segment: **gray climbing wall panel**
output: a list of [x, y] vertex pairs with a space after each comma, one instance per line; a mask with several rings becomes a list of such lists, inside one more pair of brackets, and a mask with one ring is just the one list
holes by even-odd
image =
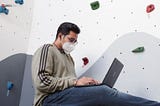
[[[19, 106], [20, 99], [22, 86], [24, 72], [26, 60], [26, 56], [27, 55], [19, 53], [21, 54], [16, 54], [9, 57], [8, 57], [0, 62], [0, 106]], [[13, 89], [11, 89], [9, 94], [7, 97], [7, 82], [9, 81], [13, 82], [14, 86], [13, 85]]]
[[19, 106], [32, 106], [34, 98], [34, 90], [32, 85], [31, 70], [31, 64], [32, 56], [31, 55], [27, 55], [25, 68], [24, 73], [23, 83], [22, 87], [22, 91], [20, 101]]

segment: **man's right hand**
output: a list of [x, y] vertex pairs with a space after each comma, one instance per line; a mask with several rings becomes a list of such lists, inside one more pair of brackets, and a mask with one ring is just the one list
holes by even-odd
[[93, 79], [94, 78], [87, 77], [83, 77], [79, 79], [78, 79], [75, 84], [75, 86], [86, 85], [95, 84], [99, 84], [99, 82], [98, 81]]

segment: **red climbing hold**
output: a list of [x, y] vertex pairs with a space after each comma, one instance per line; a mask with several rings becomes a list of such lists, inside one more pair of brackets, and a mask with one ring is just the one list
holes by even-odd
[[82, 58], [84, 66], [85, 65], [87, 65], [89, 61], [87, 57], [83, 57], [85, 58]]
[[155, 8], [156, 7], [152, 4], [151, 4], [147, 6], [146, 11], [148, 13], [152, 12]]
[[5, 4], [1, 4], [2, 7], [5, 7]]

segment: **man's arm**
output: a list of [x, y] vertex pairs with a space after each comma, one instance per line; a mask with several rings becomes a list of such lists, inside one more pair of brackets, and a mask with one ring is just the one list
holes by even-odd
[[[36, 59], [32, 61], [34, 62], [38, 62], [40, 64], [33, 65], [32, 68], [33, 70], [31, 71], [37, 71], [39, 72], [35, 74], [37, 75], [33, 75], [37, 78], [34, 78], [34, 81], [36, 89], [37, 89], [42, 92], [50, 93], [54, 92], [58, 90], [62, 90], [69, 87], [74, 86], [76, 78], [74, 77], [65, 77], [61, 78], [57, 77], [54, 77], [52, 74], [54, 70], [53, 69], [54, 66], [53, 61], [54, 63], [53, 59], [54, 57], [52, 52], [51, 51], [49, 46], [48, 45], [44, 45], [41, 51], [39, 52], [41, 52], [40, 59]], [[36, 68], [37, 67], [39, 68]]]

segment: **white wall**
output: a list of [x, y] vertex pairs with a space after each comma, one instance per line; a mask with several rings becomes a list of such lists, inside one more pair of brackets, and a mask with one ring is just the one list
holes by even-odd
[[28, 0], [24, 0], [24, 4], [22, 5], [17, 4], [13, 1], [15, 0], [0, 0], [0, 5], [3, 4], [8, 4], [14, 6], [12, 7], [6, 7], [9, 9], [9, 13], [8, 15], [2, 14], [0, 14], [0, 45], [1, 51], [0, 60], [2, 60], [7, 57], [14, 54], [19, 53], [26, 53], [27, 51], [29, 38], [30, 36], [31, 22], [32, 24], [33, 1]]
[[[124, 34], [131, 32], [144, 32], [149, 33], [159, 38], [160, 30], [159, 31], [160, 25], [159, 20], [160, 16], [159, 11], [160, 13], [160, 1], [158, 0], [103, 0], [99, 0], [100, 4], [100, 8], [96, 10], [91, 10], [90, 3], [95, 1], [93, 0], [54, 0], [35, 0], [33, 21], [30, 40], [28, 52], [29, 54], [33, 54], [38, 47], [45, 43], [52, 43], [55, 38], [57, 27], [63, 22], [67, 21], [75, 23], [81, 28], [81, 33], [78, 39], [79, 43], [76, 49], [72, 54], [75, 60], [76, 64], [77, 74], [80, 75], [86, 71], [102, 54], [108, 47], [111, 43]], [[155, 4], [155, 10], [149, 14], [146, 13], [146, 7], [150, 4]], [[85, 56], [89, 58], [89, 64], [82, 68], [83, 63], [82, 58]]]
[[[160, 88], [159, 90], [160, 84], [159, 80], [160, 68], [159, 62], [160, 54], [160, 40], [153, 36], [149, 34], [140, 32], [131, 32], [133, 33], [128, 33], [118, 39], [113, 43], [110, 46], [103, 54], [94, 64], [94, 65], [87, 70], [83, 75], [92, 77], [100, 81], [102, 81], [104, 77], [108, 71], [114, 58], [116, 57], [119, 60], [124, 64], [124, 67], [117, 80], [114, 87], [123, 92], [142, 97], [154, 100], [160, 101]], [[145, 50], [141, 53], [133, 53], [132, 50], [140, 46], [144, 46]]]

